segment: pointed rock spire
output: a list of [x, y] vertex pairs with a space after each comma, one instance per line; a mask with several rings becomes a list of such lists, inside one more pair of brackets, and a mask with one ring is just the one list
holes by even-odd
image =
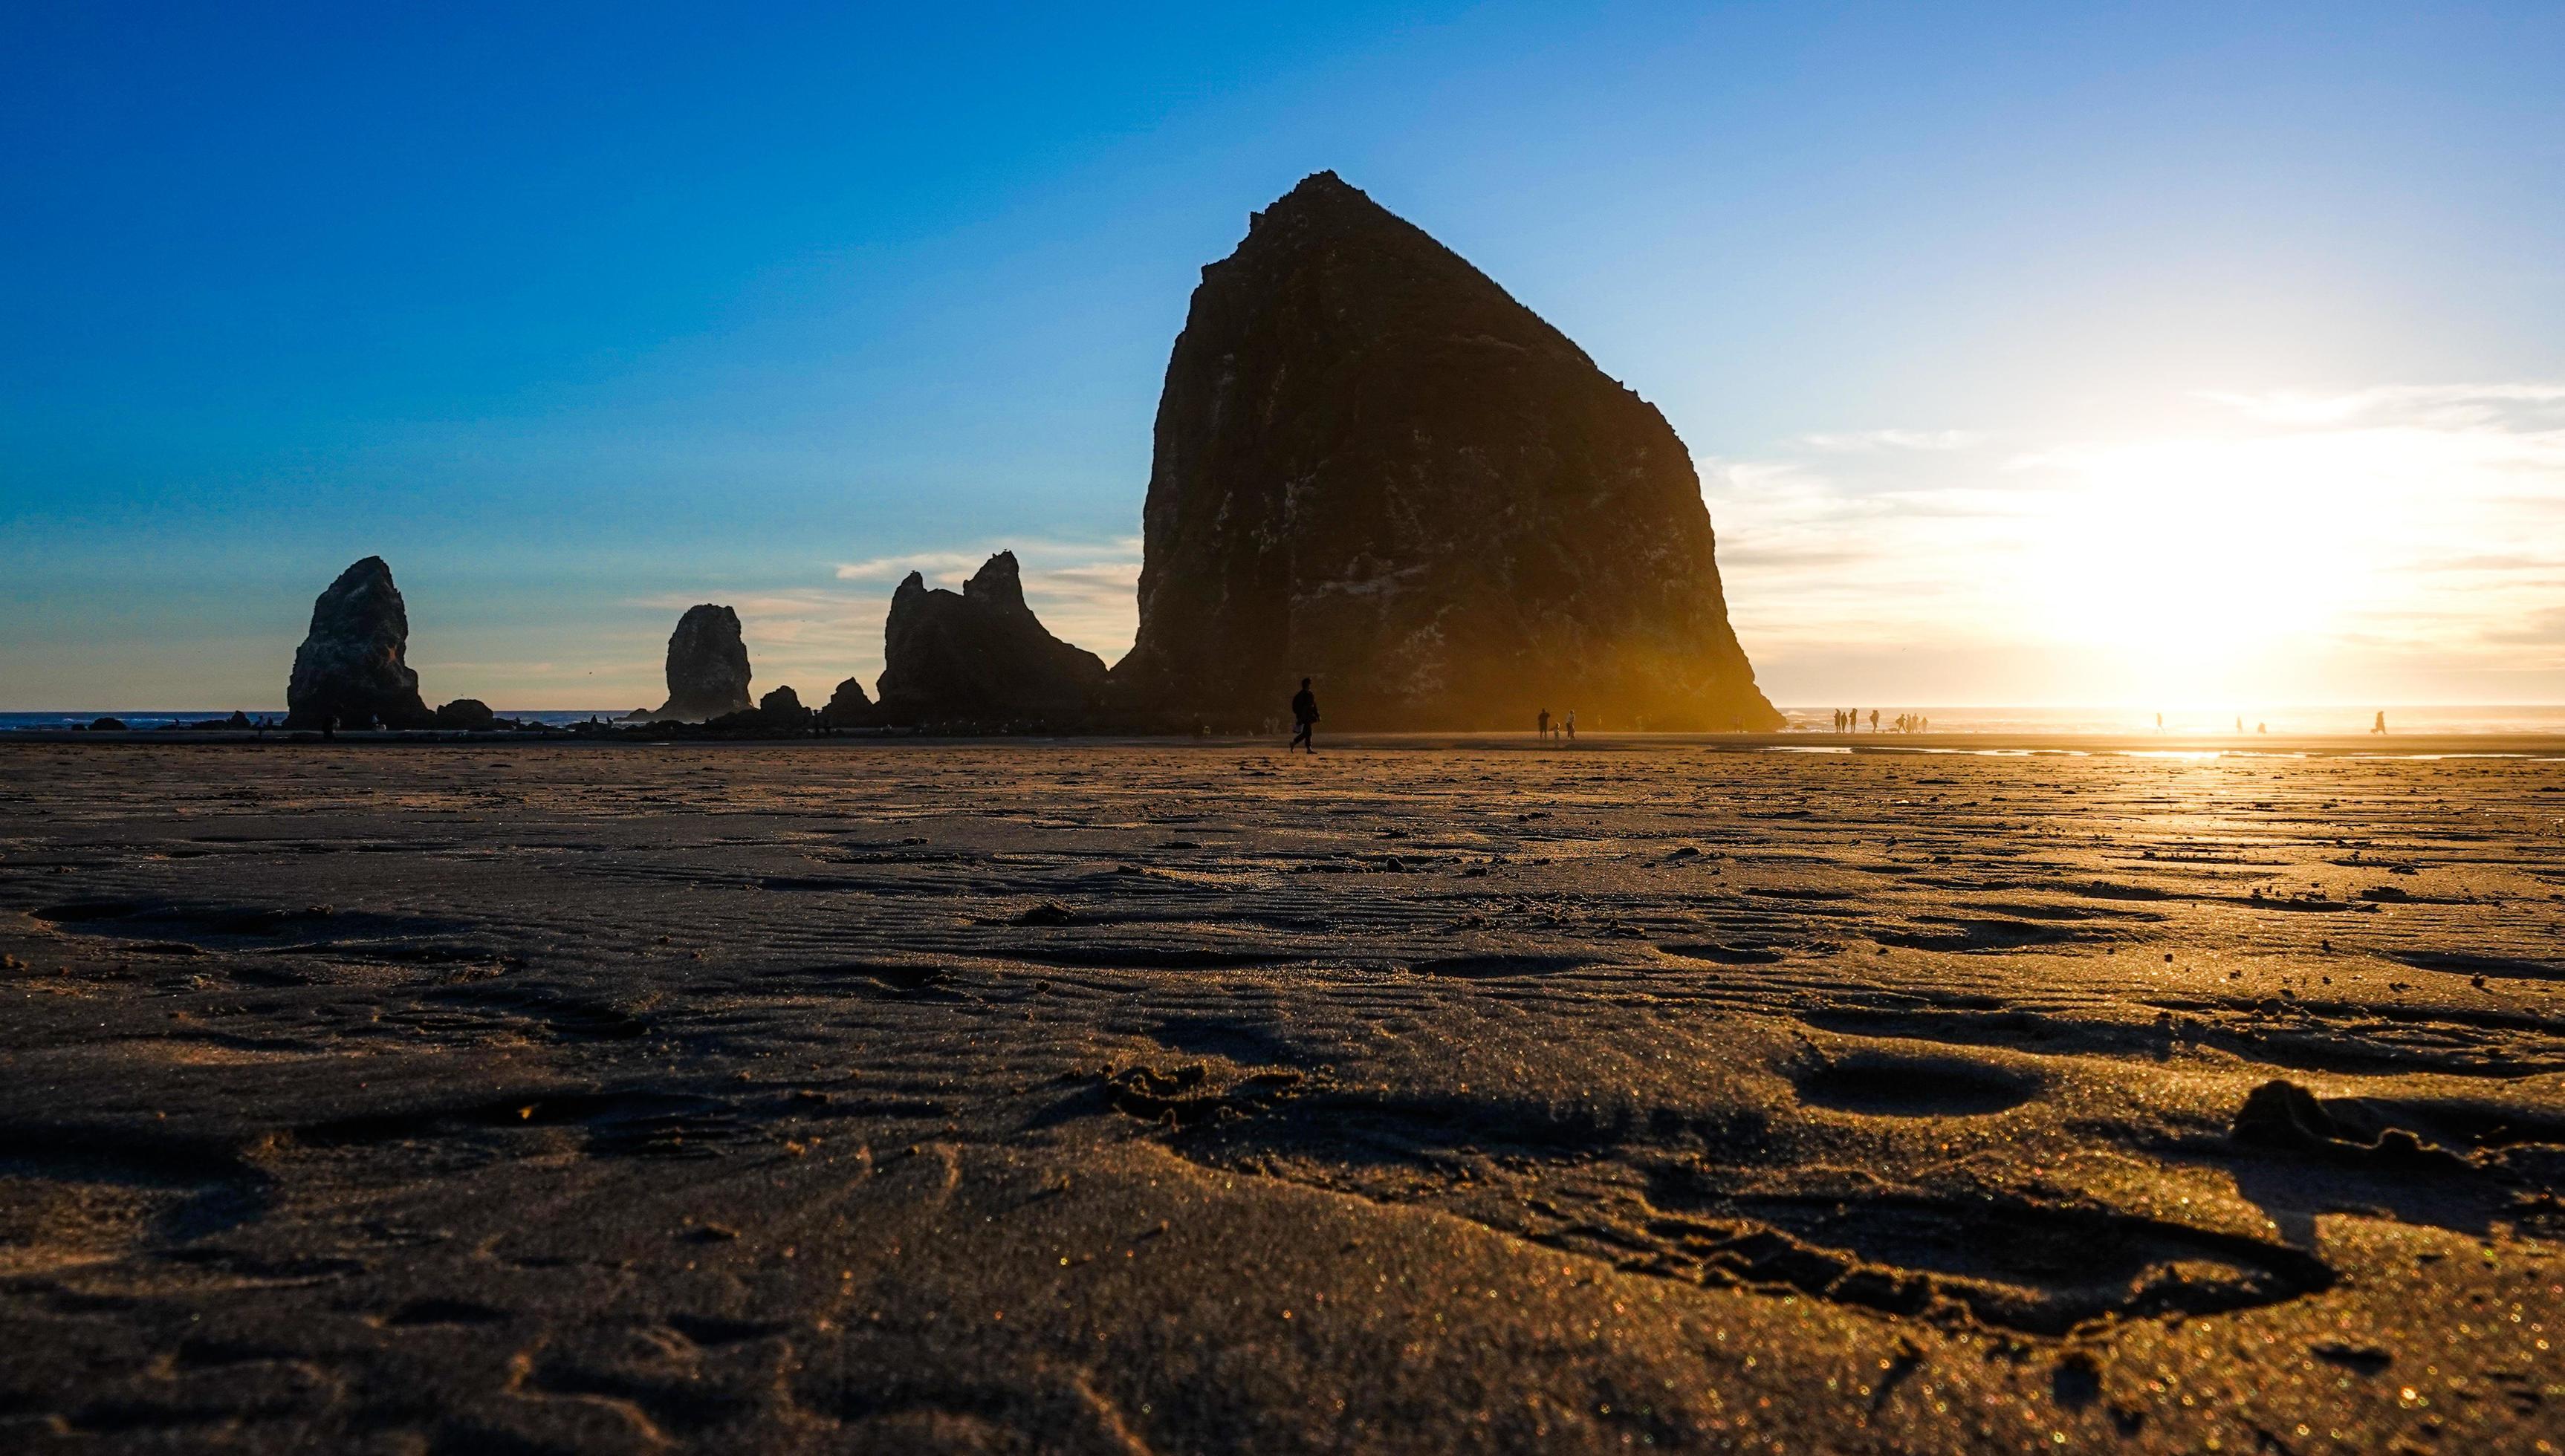
[[370, 555], [349, 566], [316, 601], [307, 637], [297, 651], [288, 687], [288, 728], [309, 728], [382, 727], [396, 728], [426, 728], [435, 721], [419, 695], [417, 674], [405, 664], [407, 621], [405, 605], [384, 559]]

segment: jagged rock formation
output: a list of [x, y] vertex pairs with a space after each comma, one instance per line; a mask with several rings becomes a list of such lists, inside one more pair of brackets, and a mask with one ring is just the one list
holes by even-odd
[[725, 715], [709, 721], [706, 727], [719, 729], [748, 729], [764, 732], [806, 732], [815, 726], [816, 715], [802, 703], [796, 690], [787, 685], [766, 693], [755, 708]]
[[848, 678], [837, 685], [828, 703], [820, 711], [819, 716], [822, 726], [837, 728], [860, 727], [874, 722], [873, 706], [858, 679]]
[[880, 720], [898, 724], [949, 723], [993, 727], [1034, 722], [1063, 727], [1090, 712], [1106, 682], [1106, 670], [1099, 657], [1052, 637], [1025, 603], [1017, 560], [1009, 550], [991, 557], [960, 593], [928, 588], [914, 571], [896, 589], [885, 625], [885, 667], [877, 682]]
[[441, 728], [456, 729], [487, 729], [496, 728], [495, 714], [484, 702], [472, 699], [457, 699], [437, 708], [433, 715], [434, 726]]
[[1709, 519], [1687, 451], [1656, 409], [1599, 370], [1578, 347], [1459, 257], [1330, 173], [1315, 174], [1256, 218], [1232, 257], [1207, 268], [1168, 365], [1146, 504], [1137, 642], [1113, 674], [1117, 703], [1166, 722], [1241, 727], [1281, 715], [1300, 677], [1312, 676], [1330, 728], [1525, 728], [1543, 706], [1592, 728], [1690, 729], [1779, 727], [1728, 622]]
[[415, 728], [429, 727], [433, 720], [419, 693], [417, 675], [404, 664], [407, 629], [406, 608], [385, 561], [370, 555], [349, 566], [316, 601], [308, 634], [296, 654], [287, 692], [289, 728]]
[[815, 714], [802, 703], [796, 690], [787, 684], [771, 691], [760, 699], [756, 715], [764, 727], [784, 730], [806, 730], [813, 727]]
[[667, 700], [652, 719], [701, 722], [750, 709], [751, 668], [737, 615], [729, 605], [699, 604], [685, 611], [670, 639], [666, 659]]

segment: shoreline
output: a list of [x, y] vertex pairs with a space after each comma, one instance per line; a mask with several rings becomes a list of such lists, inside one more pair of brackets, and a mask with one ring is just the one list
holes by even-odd
[[[1528, 732], [1493, 731], [1352, 732], [1320, 738], [1325, 751], [1438, 751], [1468, 748], [1538, 753], [1603, 752], [1692, 747], [1707, 751], [1998, 756], [2045, 755], [2414, 758], [2565, 756], [2565, 733], [2260, 734], [1953, 732], [1943, 733], [1718, 732], [1585, 732], [1572, 742], [1542, 741]], [[0, 734], [0, 746], [75, 744], [224, 746], [438, 746], [575, 745], [607, 747], [722, 746], [828, 748], [959, 745], [1194, 747], [1227, 751], [1281, 745], [1282, 735], [950, 732], [872, 728], [807, 734], [651, 735], [633, 726], [609, 725], [606, 728], [542, 727], [511, 730], [348, 730], [328, 739], [311, 731], [19, 729]]]

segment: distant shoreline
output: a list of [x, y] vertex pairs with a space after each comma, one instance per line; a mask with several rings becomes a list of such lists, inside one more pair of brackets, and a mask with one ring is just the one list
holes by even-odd
[[[2228, 746], [2267, 746], [2273, 740], [2345, 736], [2377, 741], [2369, 731], [2374, 714], [2384, 709], [2390, 739], [2502, 736], [2565, 737], [2565, 704], [2339, 705], [2277, 703], [2237, 710], [2168, 709], [2161, 730], [2154, 726], [2155, 710], [2112, 705], [2051, 707], [1896, 703], [1881, 701], [1879, 739], [1916, 737], [1894, 730], [1899, 714], [1918, 715], [1928, 723], [1935, 739], [2149, 737], [2212, 741]], [[171, 723], [194, 724], [228, 718], [233, 709], [127, 709], [0, 712], [0, 740], [41, 732], [84, 728], [100, 718], [112, 718], [138, 731], [158, 731]], [[633, 710], [625, 709], [536, 710], [497, 708], [498, 719], [562, 728], [596, 723], [619, 725]], [[1789, 725], [1772, 735], [1791, 740], [1831, 740], [1832, 708], [1794, 703], [1781, 707]], [[1585, 714], [1579, 728], [1588, 735], [1626, 728]], [[250, 718], [282, 724], [285, 709], [242, 709]], [[1858, 706], [1862, 728], [1847, 737], [1871, 738], [1868, 703]], [[1546, 705], [1555, 718], [1576, 705], [1558, 702]], [[1524, 713], [1521, 728], [1532, 732], [1534, 711]]]
[[[1543, 741], [1530, 731], [1320, 734], [1321, 761], [1329, 751], [1492, 751], [1562, 754], [1684, 749], [1708, 752], [1937, 756], [2086, 756], [2161, 757], [2171, 762], [2220, 758], [2565, 758], [2565, 731], [2387, 734], [2014, 733], [1997, 732], [1852, 733], [1794, 730], [1769, 733], [1584, 732], [1573, 742]], [[310, 731], [83, 730], [0, 731], [0, 745], [135, 747], [150, 746], [440, 748], [586, 747], [652, 749], [664, 747], [837, 750], [1007, 743], [1032, 748], [1090, 746], [1233, 751], [1282, 748], [1282, 735], [1149, 735], [1102, 733], [960, 733], [863, 728], [822, 735], [659, 736], [619, 724], [609, 732], [548, 728], [516, 731], [408, 730], [344, 731], [329, 739]]]

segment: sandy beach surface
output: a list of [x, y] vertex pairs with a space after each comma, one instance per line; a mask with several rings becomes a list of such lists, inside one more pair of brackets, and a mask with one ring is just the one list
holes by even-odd
[[1476, 1450], [2524, 1452], [2565, 1449], [2565, 774], [2554, 739], [2421, 744], [2267, 743], [2268, 753], [1748, 751], [1714, 740], [1345, 742], [1297, 759], [1267, 743], [6, 743], [0, 766], [0, 1449], [437, 1451]]

